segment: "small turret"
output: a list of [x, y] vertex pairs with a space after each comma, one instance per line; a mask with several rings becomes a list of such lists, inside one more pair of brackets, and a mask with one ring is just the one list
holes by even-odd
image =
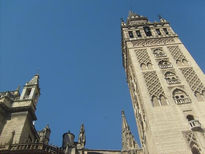
[[49, 140], [51, 131], [48, 125], [46, 125], [46, 127], [42, 130], [38, 132], [39, 138], [41, 139], [38, 141], [46, 144], [50, 143], [49, 142]]
[[124, 111], [121, 112], [122, 116], [122, 152], [134, 151], [138, 149], [139, 149], [139, 147], [133, 136], [127, 123], [126, 118], [124, 112]]
[[20, 99], [21, 100], [32, 100], [35, 106], [36, 106], [38, 99], [40, 95], [39, 80], [39, 75], [34, 75], [34, 76], [30, 81], [26, 83], [21, 94]]
[[81, 126], [79, 135], [78, 140], [77, 149], [83, 149], [85, 147], [86, 139], [84, 125], [82, 124]]

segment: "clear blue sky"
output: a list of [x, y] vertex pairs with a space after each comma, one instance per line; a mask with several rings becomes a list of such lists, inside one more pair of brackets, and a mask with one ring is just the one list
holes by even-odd
[[36, 128], [39, 130], [49, 123], [51, 130], [51, 138], [50, 143], [61, 146], [62, 140], [62, 134], [69, 130], [75, 134], [77, 139], [81, 123], [85, 124], [87, 140], [86, 147], [98, 149], [121, 149], [121, 110], [124, 109], [133, 134], [137, 139], [137, 134], [135, 121], [124, 71], [122, 66], [121, 49], [120, 22], [121, 17], [126, 18], [130, 9], [137, 13], [148, 17], [151, 21], [158, 20], [157, 15], [161, 15], [170, 21], [171, 25], [202, 69], [205, 70], [204, 64], [205, 38], [205, 1], [203, 0], [139, 0], [0, 0], [0, 91], [13, 90], [19, 85], [23, 86], [35, 73], [40, 73], [40, 82], [41, 94], [37, 109], [37, 117]]

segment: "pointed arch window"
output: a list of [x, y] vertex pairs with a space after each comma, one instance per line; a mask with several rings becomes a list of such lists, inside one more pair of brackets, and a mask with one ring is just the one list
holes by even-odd
[[172, 64], [167, 60], [161, 60], [161, 62], [160, 60], [158, 64], [161, 69], [172, 68]]
[[154, 50], [153, 53], [154, 54], [156, 58], [162, 57], [166, 57], [166, 55], [162, 49], [158, 48]]
[[180, 83], [179, 79], [178, 78], [175, 74], [176, 73], [174, 73], [170, 71], [169, 71], [165, 73], [165, 78], [168, 84], [176, 84]]
[[173, 92], [173, 99], [174, 99], [176, 104], [178, 105], [191, 103], [191, 101], [187, 94], [183, 91], [179, 89], [175, 89]]

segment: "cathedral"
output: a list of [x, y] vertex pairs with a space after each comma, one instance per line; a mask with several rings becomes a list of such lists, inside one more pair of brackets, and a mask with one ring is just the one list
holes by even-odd
[[131, 132], [126, 119], [124, 111], [122, 111], [122, 149], [116, 150], [103, 150], [87, 149], [85, 146], [86, 142], [86, 138], [84, 126], [81, 126], [78, 137], [78, 141], [74, 140], [75, 135], [70, 132], [65, 132], [62, 136], [62, 146], [58, 147], [49, 144], [49, 139], [51, 131], [48, 125], [40, 131], [36, 130], [34, 122], [37, 118], [35, 113], [37, 106], [39, 95], [40, 97], [39, 75], [35, 75], [30, 81], [25, 84], [21, 94], [18, 88], [12, 91], [0, 92], [0, 154], [121, 154], [119, 153], [128, 154], [205, 154], [205, 113], [203, 110], [205, 107], [205, 83], [204, 74], [171, 27], [168, 21], [159, 16], [159, 22], [150, 22], [147, 17], [142, 16], [130, 11], [127, 20], [121, 20], [121, 34], [122, 56], [123, 63], [130, 92], [134, 114], [138, 128], [141, 145], [139, 147], [132, 134], [138, 131]]

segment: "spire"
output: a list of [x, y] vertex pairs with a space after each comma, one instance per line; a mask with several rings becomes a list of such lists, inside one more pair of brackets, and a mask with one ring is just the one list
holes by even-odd
[[129, 127], [125, 116], [124, 112], [123, 110], [121, 114], [122, 116], [122, 151], [126, 151], [135, 150], [139, 149], [139, 147], [137, 143], [134, 138], [134, 137], [131, 132]]
[[78, 139], [78, 149], [81, 149], [85, 147], [86, 139], [85, 133], [84, 124], [81, 125], [79, 136]]
[[34, 75], [34, 76], [30, 81], [25, 84], [27, 85], [38, 85], [39, 83], [39, 75], [38, 74]]

